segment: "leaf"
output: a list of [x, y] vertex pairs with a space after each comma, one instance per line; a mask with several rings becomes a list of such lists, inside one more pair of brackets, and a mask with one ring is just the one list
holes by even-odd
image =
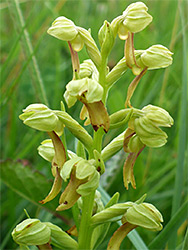
[[46, 177], [39, 172], [32, 169], [32, 167], [24, 164], [23, 162], [19, 161], [5, 160], [7, 161], [2, 161], [0, 164], [1, 178], [4, 183], [10, 188], [24, 198], [37, 205], [51, 210], [54, 211], [58, 204], [55, 204], [55, 202], [51, 202], [41, 206], [39, 202], [39, 201], [43, 199], [43, 198], [51, 188], [52, 183], [50, 182], [52, 181], [47, 180]]

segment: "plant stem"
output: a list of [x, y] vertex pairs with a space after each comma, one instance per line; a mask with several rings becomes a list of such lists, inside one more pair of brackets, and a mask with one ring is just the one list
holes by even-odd
[[91, 226], [90, 222], [92, 214], [93, 206], [94, 201], [95, 191], [92, 191], [88, 196], [82, 197], [83, 201], [83, 203], [82, 216], [79, 230], [78, 241], [78, 249], [90, 249], [91, 245], [91, 240], [93, 228]]

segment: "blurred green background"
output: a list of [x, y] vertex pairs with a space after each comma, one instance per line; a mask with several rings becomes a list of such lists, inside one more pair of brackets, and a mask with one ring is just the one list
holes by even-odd
[[[31, 217], [37, 217], [44, 221], [51, 221], [59, 225], [65, 230], [73, 225], [71, 211], [67, 211], [56, 214], [50, 213], [57, 206], [57, 198], [43, 209], [38, 205], [36, 201], [43, 198], [48, 193], [51, 183], [52, 177], [49, 163], [45, 162], [37, 153], [37, 148], [42, 140], [46, 138], [45, 134], [27, 127], [18, 118], [23, 108], [32, 103], [48, 103], [50, 108], [59, 110], [66, 84], [72, 79], [72, 72], [70, 55], [67, 43], [49, 36], [46, 32], [55, 18], [62, 15], [74, 21], [76, 25], [86, 28], [91, 28], [92, 35], [98, 44], [97, 33], [106, 18], [110, 23], [114, 18], [122, 13], [129, 4], [136, 1], [120, 0], [60, 0], [33, 1], [21, 0], [8, 0], [0, 2], [1, 59], [1, 144], [0, 148], [1, 152], [1, 249], [16, 249], [17, 245], [13, 242], [10, 233], [15, 226], [26, 217], [22, 209], [26, 208]], [[175, 122], [173, 127], [165, 130], [169, 137], [168, 142], [164, 147], [157, 149], [150, 149], [146, 148], [137, 160], [134, 170], [137, 186], [136, 190], [130, 188], [127, 192], [123, 186], [122, 175], [122, 168], [126, 155], [121, 151], [114, 157], [108, 161], [106, 171], [101, 180], [101, 186], [112, 196], [117, 190], [121, 194], [120, 201], [134, 201], [147, 192], [147, 202], [151, 202], [160, 210], [164, 217], [164, 228], [166, 228], [172, 220], [174, 214], [182, 208], [182, 204], [186, 204], [188, 179], [187, 162], [187, 136], [186, 132], [187, 112], [187, 53], [186, 48], [188, 20], [188, 2], [172, 0], [152, 0], [143, 2], [149, 7], [149, 12], [153, 17], [153, 22], [143, 31], [135, 35], [135, 49], [145, 49], [154, 44], [161, 44], [169, 48], [174, 54], [174, 62], [169, 68], [150, 71], [143, 77], [132, 99], [133, 106], [137, 108], [150, 104], [162, 107], [170, 113]], [[110, 114], [124, 107], [127, 88], [133, 77], [130, 69], [113, 87], [110, 92], [107, 105]], [[180, 217], [170, 228], [165, 239], [167, 244], [165, 249], [182, 249], [187, 226], [186, 214], [187, 210], [184, 210], [184, 216]], [[123, 56], [124, 42], [117, 39], [114, 48], [109, 58], [109, 67], [112, 68]], [[158, 234], [138, 228], [138, 232], [146, 244], [157, 249], [163, 249], [158, 246], [150, 244]], [[36, 197], [38, 188], [31, 190], [32, 179], [31, 172], [45, 184], [40, 187], [42, 194]], [[76, 140], [66, 129], [68, 148], [75, 151]], [[111, 131], [104, 137], [104, 146], [124, 129]], [[79, 120], [80, 104], [66, 110], [75, 118]], [[105, 249], [111, 235], [118, 226], [114, 223], [100, 249]], [[122, 244], [121, 249], [136, 249], [127, 238]], [[79, 54], [80, 61], [89, 58], [84, 48]], [[21, 178], [23, 173], [27, 175], [26, 179]], [[87, 127], [88, 132], [92, 131], [91, 127]]]

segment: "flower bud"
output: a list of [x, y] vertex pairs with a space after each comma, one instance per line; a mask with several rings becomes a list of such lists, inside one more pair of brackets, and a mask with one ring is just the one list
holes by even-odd
[[163, 229], [161, 222], [163, 222], [163, 219], [161, 214], [152, 204], [146, 203], [142, 203], [140, 204], [136, 204], [129, 208], [125, 214], [122, 219], [122, 222], [123, 224], [127, 222], [134, 225], [140, 226], [149, 230], [155, 231], [159, 231]]
[[136, 57], [136, 61], [138, 65], [142, 68], [147, 67], [149, 70], [154, 69], [165, 68], [171, 65], [173, 60], [172, 57], [173, 53], [165, 47], [161, 45], [154, 45], [145, 50], [135, 50]]
[[123, 13], [124, 19], [123, 24], [130, 32], [135, 33], [142, 31], [145, 27], [147, 27], [152, 20], [152, 16], [147, 13], [148, 9], [146, 5], [144, 3], [140, 2], [136, 2], [129, 5]]
[[99, 41], [101, 48], [101, 54], [106, 57], [108, 57], [109, 54], [114, 44], [114, 37], [112, 29], [110, 25], [107, 21], [106, 22], [105, 20], [103, 25], [100, 29], [98, 35]]
[[60, 16], [53, 22], [51, 27], [49, 28], [47, 32], [51, 35], [61, 40], [67, 41], [71, 41], [76, 38], [76, 37], [78, 33], [76, 27], [73, 22], [65, 17], [61, 16]]
[[25, 124], [35, 129], [46, 132], [55, 131], [57, 132], [57, 134], [61, 135], [63, 131], [63, 124], [54, 113], [53, 111], [46, 106], [42, 104], [32, 104], [22, 111], [25, 112], [18, 117], [22, 120], [23, 120], [24, 124]]
[[172, 58], [173, 53], [170, 51], [165, 47], [161, 45], [153, 45], [144, 51], [140, 56], [140, 58], [142, 65], [145, 65], [148, 69], [152, 69], [165, 68], [172, 64], [173, 59]]
[[42, 245], [48, 243], [50, 240], [51, 231], [50, 230], [44, 223], [40, 222], [40, 220], [36, 219], [27, 219], [25, 220], [16, 226], [12, 232], [12, 235], [13, 239], [17, 244], [22, 245]]
[[173, 124], [173, 120], [169, 113], [163, 109], [155, 106], [149, 105], [145, 107], [141, 110], [144, 112], [140, 117], [135, 119], [134, 122], [134, 128], [133, 128], [143, 144], [150, 147], [160, 147], [167, 143], [167, 134], [161, 130], [158, 126], [162, 126], [169, 127]]
[[146, 117], [150, 120], [157, 126], [170, 127], [172, 126], [174, 122], [172, 117], [171, 117], [167, 111], [162, 108], [156, 106], [150, 105], [146, 105], [142, 110], [146, 115]]

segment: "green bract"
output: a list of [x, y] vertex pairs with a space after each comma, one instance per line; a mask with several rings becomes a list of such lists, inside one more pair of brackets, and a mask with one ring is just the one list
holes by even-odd
[[50, 230], [44, 223], [40, 222], [40, 220], [36, 219], [27, 219], [25, 220], [16, 226], [12, 232], [12, 236], [15, 242], [20, 245], [42, 245], [48, 243], [50, 240], [51, 231]]

